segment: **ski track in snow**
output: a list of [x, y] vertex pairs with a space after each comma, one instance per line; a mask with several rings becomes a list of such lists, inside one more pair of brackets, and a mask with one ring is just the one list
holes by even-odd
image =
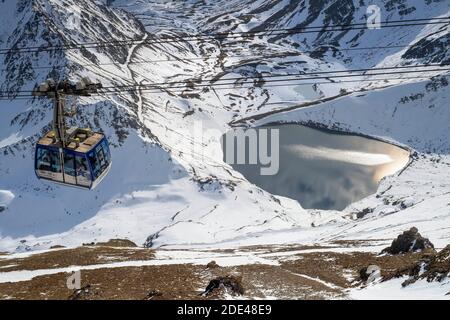
[[138, 118], [141, 123], [143, 122], [142, 106], [143, 102], [140, 85], [140, 82], [136, 80], [133, 71], [130, 66], [133, 56], [138, 48], [146, 41], [148, 37], [148, 33], [146, 31], [145, 33], [141, 40], [132, 46], [129, 51], [128, 55], [124, 64], [126, 66], [128, 75], [130, 79], [134, 80], [133, 81], [136, 85], [135, 89], [138, 97], [138, 104], [137, 102], [138, 109], [138, 113], [137, 111]]
[[314, 281], [323, 285], [331, 289], [342, 289], [342, 288], [338, 286], [333, 284], [334, 283], [327, 282], [316, 277], [312, 277], [304, 274], [295, 273], [293, 272], [289, 272], [292, 274], [309, 280]]

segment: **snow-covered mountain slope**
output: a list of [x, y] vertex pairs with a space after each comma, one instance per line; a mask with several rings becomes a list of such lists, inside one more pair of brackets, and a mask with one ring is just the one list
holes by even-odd
[[[46, 248], [54, 244], [76, 245], [113, 238], [128, 238], [140, 244], [156, 246], [172, 244], [215, 243], [257, 235], [258, 242], [270, 241], [273, 230], [297, 235], [284, 241], [313, 241], [340, 236], [353, 237], [356, 233], [343, 232], [348, 228], [365, 228], [364, 237], [390, 237], [405, 225], [427, 220], [431, 217], [420, 209], [419, 204], [433, 208], [433, 218], [426, 231], [434, 232], [431, 237], [446, 239], [444, 224], [448, 222], [447, 190], [450, 111], [444, 106], [449, 92], [444, 70], [420, 74], [433, 80], [415, 79], [407, 74], [400, 74], [387, 83], [369, 75], [357, 82], [336, 83], [329, 79], [323, 79], [324, 84], [274, 86], [261, 80], [265, 75], [437, 63], [449, 63], [448, 45], [449, 25], [436, 24], [369, 30], [327, 31], [316, 33], [259, 36], [254, 38], [197, 39], [188, 37], [197, 34], [267, 30], [278, 28], [311, 27], [365, 22], [368, 3], [364, 1], [251, 0], [241, 1], [128, 1], [23, 0], [0, 3], [4, 26], [0, 40], [3, 48], [38, 47], [38, 52], [11, 52], [3, 56], [0, 84], [3, 96], [14, 98], [19, 90], [28, 90], [47, 77], [77, 79], [87, 75], [106, 86], [136, 86], [134, 90], [79, 99], [78, 116], [71, 121], [105, 132], [112, 145], [113, 166], [109, 175], [95, 191], [89, 192], [47, 184], [37, 180], [33, 172], [33, 143], [50, 126], [51, 103], [40, 99], [0, 100], [0, 207], [0, 250]], [[305, 211], [296, 201], [272, 195], [252, 185], [223, 161], [219, 137], [235, 123], [252, 124], [252, 118], [268, 117], [255, 124], [274, 120], [312, 122], [339, 129], [382, 137], [417, 150], [417, 158], [401, 175], [387, 178], [380, 187], [378, 194], [352, 206], [343, 212]], [[422, 1], [387, 0], [376, 2], [382, 9], [382, 21], [443, 17], [450, 13], [446, 0]], [[120, 41], [135, 39], [132, 45], [110, 45], [72, 50], [47, 49], [43, 47], [102, 41]], [[241, 76], [259, 77], [247, 84], [232, 80], [225, 86], [207, 87], [203, 85]], [[368, 206], [374, 211], [362, 220], [352, 220], [350, 214]], [[189, 79], [189, 85], [171, 88], [160, 84]], [[216, 134], [199, 140], [197, 132], [214, 129]], [[309, 108], [277, 113], [310, 102], [318, 103]], [[403, 203], [394, 200], [412, 198], [406, 210], [399, 210]], [[136, 87], [146, 83], [157, 88], [149, 90]]]

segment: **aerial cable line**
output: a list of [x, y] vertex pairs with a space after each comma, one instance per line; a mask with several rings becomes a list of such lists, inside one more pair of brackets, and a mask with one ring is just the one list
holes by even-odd
[[[202, 33], [194, 35], [187, 35], [183, 36], [175, 35], [166, 35], [160, 36], [160, 39], [168, 39], [179, 38], [182, 40], [188, 38], [211, 37], [223, 36], [224, 37], [247, 35], [253, 34], [292, 31], [301, 31], [313, 29], [317, 29], [321, 31], [325, 28], [331, 28], [359, 26], [367, 26], [367, 23], [354, 23], [350, 24], [338, 24], [334, 25], [312, 26], [289, 28], [283, 28], [255, 31], [226, 32], [216, 33]], [[448, 23], [442, 20], [450, 20], [450, 16], [448, 17], [427, 18], [386, 21], [380, 22], [380, 27], [387, 26], [392, 23], [403, 24], [411, 22], [415, 22], [426, 21], [430, 23]], [[97, 41], [79, 43], [76, 45], [94, 45], [103, 43], [108, 44], [114, 43], [121, 44], [133, 44], [136, 42], [141, 42], [140, 39], [129, 38], [125, 40]], [[39, 45], [34, 47], [26, 47], [29, 48], [40, 49]], [[7, 48], [1, 48], [0, 50], [11, 50]], [[428, 24], [424, 22], [419, 25]], [[54, 48], [58, 46], [50, 46]], [[439, 20], [437, 21], [431, 21], [433, 20]]]
[[[367, 23], [353, 23], [349, 24], [341, 24], [317, 26], [311, 26], [288, 28], [282, 28], [266, 30], [261, 30], [233, 32], [207, 33], [202, 33], [194, 35], [187, 35], [183, 36], [175, 35], [164, 35], [160, 36], [160, 39], [168, 39], [173, 40], [174, 38], [178, 38], [182, 41], [187, 38], [212, 37], [228, 37], [254, 34], [278, 32], [301, 31], [313, 29], [319, 29], [316, 31], [321, 31], [325, 28], [331, 28], [359, 26], [367, 26]], [[446, 23], [450, 21], [450, 15], [449, 17], [425, 18], [416, 19], [396, 20], [379, 22], [381, 27], [394, 23], [401, 24], [412, 22], [419, 22], [423, 21], [425, 22], [419, 25], [426, 24], [425, 21], [433, 23]], [[76, 45], [88, 45], [109, 44], [113, 43], [118, 44], [134, 44], [137, 42], [143, 42], [139, 39], [129, 38], [125, 40], [97, 41], [79, 43]], [[34, 47], [25, 47], [28, 48], [40, 49], [41, 47], [36, 46]], [[49, 48], [55, 48], [59, 46], [52, 46]], [[1, 50], [9, 50], [11, 49], [3, 48]], [[449, 20], [449, 21], [442, 21], [444, 20]], [[436, 20], [438, 21], [431, 21]]]
[[[176, 84], [186, 84], [199, 85], [198, 82], [211, 82], [215, 84], [222, 81], [237, 81], [251, 79], [277, 78], [284, 77], [300, 76], [311, 75], [316, 75], [342, 73], [362, 72], [375, 71], [403, 69], [420, 68], [442, 67], [450, 65], [450, 64], [430, 64], [426, 65], [404, 66], [370, 68], [356, 69], [345, 70], [327, 71], [308, 72], [288, 74], [276, 75], [270, 74], [272, 75], [252, 76], [253, 77], [245, 76], [222, 79], [217, 79], [212, 78], [204, 79], [199, 79], [193, 78], [176, 81], [162, 82], [158, 83], [142, 84], [135, 85], [105, 86], [101, 90], [112, 88], [133, 88], [137, 87], [144, 88], [148, 86], [160, 86]], [[431, 72], [425, 69], [426, 70], [418, 70], [424, 72]], [[441, 70], [445, 71], [446, 69], [442, 68], [436, 70]], [[365, 73], [360, 76], [366, 75]]]
[[[127, 46], [141, 43], [144, 44], [160, 44], [178, 42], [183, 42], [207, 40], [235, 39], [262, 36], [268, 33], [270, 36], [309, 33], [337, 31], [344, 31], [370, 29], [366, 24], [359, 23], [357, 24], [339, 25], [310, 27], [283, 29], [275, 29], [260, 31], [250, 31], [238, 33], [223, 33], [207, 35], [195, 35], [178, 37], [165, 36], [155, 40], [151, 39], [142, 41], [138, 39], [118, 40], [80, 43], [69, 45], [48, 46], [44, 47], [40, 46], [15, 48], [6, 48], [0, 49], [0, 54], [17, 53], [29, 53], [62, 50], [70, 50], [96, 48], [115, 46]], [[403, 27], [436, 24], [446, 24], [450, 22], [450, 17], [444, 17], [442, 18], [418, 19], [404, 20], [385, 22], [380, 25], [381, 28]], [[424, 21], [425, 20], [429, 22], [409, 23], [404, 22]], [[351, 26], [361, 26], [365, 25], [364, 27], [354, 28]], [[440, 21], [429, 21], [431, 20], [442, 20]], [[398, 23], [392, 25], [388, 23]], [[314, 28], [318, 30], [309, 30]]]
[[[133, 92], [137, 90], [148, 93], [156, 93], [167, 90], [168, 93], [173, 93], [173, 90], [188, 93], [193, 92], [190, 90], [197, 90], [203, 88], [223, 89], [218, 87], [233, 85], [233, 87], [225, 88], [226, 89], [238, 89], [256, 87], [264, 88], [269, 87], [271, 83], [289, 82], [322, 79], [330, 79], [328, 82], [312, 82], [309, 84], [337, 84], [348, 81], [331, 81], [331, 79], [342, 78], [349, 78], [373, 76], [386, 75], [394, 75], [412, 73], [450, 71], [450, 69], [441, 69], [425, 70], [418, 70], [398, 72], [389, 72], [379, 73], [330, 76], [315, 77], [286, 79], [266, 80], [256, 77], [253, 78], [249, 77], [246, 82], [241, 82], [237, 84], [233, 83], [223, 83], [201, 84], [193, 87], [179, 86], [166, 87], [162, 86], [154, 86], [141, 87], [137, 85], [131, 88], [124, 88], [116, 87], [112, 90], [104, 91], [99, 91], [93, 95], [116, 94], [129, 92]], [[354, 80], [349, 82], [368, 81], [396, 80], [411, 79], [417, 79], [417, 77], [399, 77], [401, 78], [364, 79]], [[261, 80], [261, 85], [254, 85], [254, 80]], [[306, 84], [301, 82], [296, 84], [283, 84], [287, 86]], [[31, 95], [18, 95], [15, 97], [31, 97]], [[246, 84], [253, 84], [253, 86], [247, 87], [242, 87]], [[1, 100], [8, 100], [8, 97], [0, 97]], [[422, 78], [430, 78], [431, 74], [430, 75], [422, 76]]]
[[[332, 74], [350, 73], [347, 75], [338, 76], [340, 77], [371, 76], [367, 72], [380, 71], [399, 70], [418, 68], [436, 68], [432, 70], [427, 69], [421, 70], [409, 70], [404, 72], [398, 71], [391, 72], [388, 74], [400, 74], [412, 72], [414, 73], [421, 72], [431, 72], [446, 71], [449, 69], [437, 67], [445, 67], [450, 65], [450, 64], [428, 64], [426, 65], [400, 66], [390, 67], [366, 68], [358, 69], [321, 71], [274, 75], [274, 74], [257, 76], [244, 76], [222, 79], [216, 79], [212, 78], [202, 79], [190, 78], [177, 81], [170, 81], [155, 83], [141, 84], [125, 85], [103, 86], [100, 90], [115, 89], [130, 89], [154, 87], [160, 88], [162, 87], [173, 88], [172, 85], [183, 84], [199, 87], [200, 86], [212, 86], [224, 81], [239, 81], [251, 79], [260, 80], [276, 78], [296, 77], [305, 76], [314, 76], [306, 79], [318, 79], [339, 77]], [[8, 91], [0, 92], [0, 96], [12, 93], [32, 93], [32, 90], [17, 90], [15, 91]], [[329, 75], [324, 77], [317, 77], [312, 75]], [[364, 72], [360, 74], [351, 74], [356, 72]], [[201, 82], [211, 82], [209, 83], [199, 83]]]
[[[349, 27], [356, 26], [367, 26], [367, 22], [362, 23], [340, 24], [331, 25], [313, 26], [298, 27], [290, 28], [284, 28], [264, 30], [255, 30], [235, 32], [224, 32], [213, 34], [200, 34], [200, 36], [210, 36], [208, 37], [218, 36], [241, 35], [265, 33], [279, 32], [292, 31], [300, 31], [314, 29], [319, 29], [320, 32], [325, 28]], [[432, 23], [441, 21], [442, 20], [449, 20], [450, 16], [448, 17], [427, 18], [417, 19], [396, 20], [388, 21], [379, 22], [381, 27], [388, 25], [391, 23], [395, 23], [399, 24], [403, 23], [414, 22], [427, 21]], [[433, 20], [439, 20], [437, 21], [431, 21]]]
[[[202, 33], [195, 35], [178, 36], [166, 35], [160, 36], [160, 39], [172, 39], [178, 37], [181, 39], [190, 38], [206, 37], [227, 36], [242, 35], [264, 33], [307, 30], [312, 29], [318, 29], [322, 30], [325, 28], [360, 26], [367, 26], [367, 23], [354, 23], [352, 24], [340, 24], [334, 25], [314, 26], [310, 26], [290, 28], [282, 28], [266, 30], [245, 31], [235, 32], [207, 33]], [[97, 41], [78, 43], [75, 45], [83, 45], [112, 44], [133, 44], [136, 42], [141, 42], [140, 39], [129, 38], [125, 40]], [[429, 18], [415, 19], [397, 20], [380, 22], [380, 26], [391, 23], [403, 23], [424, 21], [433, 22], [438, 22], [442, 20], [449, 20], [450, 16], [448, 17]], [[31, 46], [33, 47], [13, 48], [0, 48], [0, 51], [8, 51], [24, 49], [41, 49], [41, 46]], [[61, 47], [65, 47], [67, 45], [61, 45], [57, 46], [49, 46], [48, 49]], [[437, 21], [431, 21], [433, 20], [439, 20]]]
[[[290, 58], [300, 56], [305, 53], [315, 53], [323, 49], [327, 49], [331, 50], [335, 49], [339, 51], [359, 51], [383, 49], [400, 48], [408, 49], [414, 47], [416, 44], [410, 45], [400, 45], [384, 46], [345, 48], [340, 48], [333, 46], [321, 46], [314, 50], [300, 50], [297, 52], [288, 52], [288, 55], [284, 52], [272, 52], [264, 56], [252, 55], [229, 55], [224, 58], [238, 58], [265, 59], [276, 58], [280, 55], [280, 58]], [[211, 60], [220, 58], [218, 55], [213, 57], [201, 57], [189, 58], [167, 59], [146, 60], [132, 61], [128, 64], [144, 64], [168, 62], [185, 62], [207, 60]], [[87, 63], [89, 64], [75, 63], [83, 67], [112, 66], [119, 66], [122, 64], [115, 62], [108, 63]], [[65, 65], [43, 66], [36, 66], [32, 69], [50, 69], [67, 68], [72, 65], [63, 64]], [[9, 69], [0, 69], [3, 73]]]
[[[316, 71], [310, 72], [304, 72], [288, 74], [274, 75], [275, 74], [256, 76], [244, 76], [222, 79], [207, 78], [205, 79], [192, 78], [175, 81], [168, 81], [156, 83], [124, 85], [104, 86], [103, 85], [102, 90], [109, 89], [124, 89], [129, 88], [134, 89], [139, 88], [168, 86], [168, 88], [174, 88], [169, 85], [181, 84], [185, 84], [197, 86], [202, 85], [213, 85], [211, 84], [198, 83], [201, 82], [210, 82], [214, 84], [225, 81], [238, 81], [252, 79], [261, 80], [269, 78], [278, 78], [300, 76], [324, 75], [331, 74], [331, 75], [325, 78], [332, 78], [334, 74], [350, 73], [359, 72], [363, 72], [362, 74], [354, 75], [350, 74], [342, 77], [371, 75], [364, 72], [404, 69], [423, 68], [436, 68], [449, 66], [450, 64], [425, 64], [423, 65], [399, 66], [387, 67], [367, 68], [343, 70]], [[33, 90], [16, 90], [14, 91], [6, 91], [0, 92], [0, 96], [12, 93], [31, 93]], [[427, 69], [421, 70], [412, 70], [406, 72], [428, 72], [445, 71], [448, 69], [441, 68], [431, 71]], [[406, 73], [404, 72], [397, 71], [393, 73]], [[315, 79], [318, 77], [312, 77], [309, 79]]]
[[153, 89], [176, 89], [180, 88], [189, 89], [195, 89], [209, 87], [214, 87], [228, 85], [234, 85], [238, 89], [240, 84], [245, 84], [254, 83], [255, 80], [261, 82], [261, 86], [266, 83], [298, 81], [321, 79], [349, 78], [358, 77], [364, 77], [382, 75], [394, 75], [414, 73], [433, 72], [450, 71], [450, 69], [434, 69], [430, 70], [418, 70], [414, 71], [392, 72], [388, 72], [369, 74], [347, 75], [330, 76], [312, 77], [303, 78], [283, 79], [267, 80], [267, 81], [263, 78], [259, 78], [255, 77], [246, 79], [247, 81], [236, 83], [219, 83], [203, 84], [195, 85], [191, 87], [181, 86], [172, 86], [164, 87], [156, 85], [142, 86], [137, 85], [133, 88], [123, 89], [119, 89], [108, 91], [99, 91], [105, 93], [127, 91], [134, 91], [138, 89], [144, 90]]
[[[298, 83], [278, 84], [273, 85], [269, 83], [268, 85], [260, 88], [271, 88], [275, 87], [294, 86], [311, 85], [320, 84], [324, 85], [331, 84], [352, 83], [359, 82], [363, 82], [386, 81], [398, 81], [402, 80], [423, 79], [430, 79], [426, 76], [415, 76], [413, 77], [391, 78], [380, 78], [372, 79], [350, 80], [341, 80], [334, 82], [329, 81], [317, 82], [310, 82], [306, 83], [302, 82]], [[214, 90], [226, 90], [246, 88], [252, 88], [255, 86], [247, 86], [245, 87], [241, 87], [235, 88], [237, 87], [221, 88], [214, 88]], [[298, 79], [293, 80], [298, 82]]]
[[[91, 45], [81, 44], [44, 47], [38, 47], [30, 50], [26, 47], [18, 48], [4, 49], [4, 51], [0, 51], [0, 55], [11, 53], [38, 53], [52, 51], [63, 51], [70, 50], [89, 49], [104, 48], [122, 46], [131, 46], [137, 44], [150, 44], [148, 45], [161, 44], [178, 43], [198, 41], [219, 40], [234, 40], [258, 37], [264, 35], [256, 35], [254, 34], [248, 35], [242, 34], [244, 35], [236, 35], [216, 37], [205, 37], [195, 36], [177, 37], [170, 40], [149, 39], [149, 40], [132, 40], [119, 41], [119, 43], [115, 43], [112, 41], [99, 42]], [[361, 27], [357, 28], [325, 29], [309, 31], [285, 31], [277, 34], [276, 31], [270, 31], [270, 36], [284, 36], [296, 34], [321, 33], [324, 32], [337, 32], [357, 30], [372, 30], [368, 27]], [[384, 28], [403, 27], [424, 25], [443, 24], [448, 24], [450, 21], [444, 22], [417, 23], [413, 24], [401, 24], [384, 26], [380, 28]]]
[[[390, 81], [413, 80], [425, 80], [430, 78], [430, 76], [415, 76], [413, 77], [389, 78], [359, 79], [357, 80], [341, 80], [333, 82], [329, 81], [325, 82], [307, 82], [280, 84], [276, 84], [272, 85], [268, 81], [268, 85], [264, 85], [264, 87], [260, 87], [261, 89], [275, 87], [287, 87], [318, 84], [323, 85], [328, 85], [332, 84], [337, 85], [344, 83], [368, 82], [383, 81]], [[11, 101], [12, 100], [29, 100], [34, 97], [31, 95], [19, 95], [14, 98], [0, 97], [0, 101], [5, 100]], [[132, 91], [133, 90], [122, 90], [122, 91], [91, 94], [91, 96], [106, 96], [115, 95]], [[245, 89], [253, 88], [256, 86], [252, 86], [238, 87], [234, 86], [232, 87], [228, 87], [214, 88], [214, 86], [210, 86], [215, 90], [222, 90]], [[177, 94], [185, 94], [196, 93], [192, 91], [187, 91], [187, 89], [193, 90], [189, 88], [185, 88], [183, 89], [178, 89], [174, 91], [169, 91], [166, 93]], [[143, 92], [148, 93], [159, 93], [165, 90], [148, 89], [144, 89]], [[299, 81], [299, 79], [294, 79], [290, 81]]]
[[[278, 87], [287, 87], [309, 85], [313, 85], [317, 84], [324, 85], [328, 85], [332, 84], [337, 85], [344, 83], [370, 82], [381, 81], [389, 81], [412, 80], [422, 80], [429, 79], [429, 76], [416, 76], [412, 77], [390, 78], [360, 79], [362, 80], [341, 80], [333, 82], [329, 81], [315, 82], [304, 82], [281, 84], [271, 84], [271, 82], [267, 85], [259, 87], [260, 89]], [[224, 87], [216, 88], [212, 85], [212, 89], [217, 90], [228, 90], [245, 89], [256, 88], [253, 84], [252, 86], [248, 86], [236, 87], [237, 86], [229, 87]], [[168, 93], [177, 94], [186, 94], [197, 93], [193, 91], [187, 91], [188, 87], [183, 89], [178, 89], [174, 91], [168, 91]], [[146, 93], [159, 93], [164, 90], [149, 89], [144, 89], [143, 92]], [[104, 94], [107, 95], [117, 94], [116, 92], [112, 92]], [[299, 81], [299, 79], [294, 79], [290, 81]], [[99, 92], [97, 95], [102, 96]], [[151, 92], [150, 90], [155, 90]]]

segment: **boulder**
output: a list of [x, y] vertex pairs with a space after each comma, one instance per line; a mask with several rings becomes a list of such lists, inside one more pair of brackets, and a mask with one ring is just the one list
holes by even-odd
[[216, 263], [217, 262], [213, 260], [211, 261], [205, 266], [209, 269], [213, 269], [221, 267]]

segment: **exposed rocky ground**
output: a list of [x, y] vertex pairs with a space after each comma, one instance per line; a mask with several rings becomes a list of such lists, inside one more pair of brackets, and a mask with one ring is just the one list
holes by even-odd
[[[59, 248], [41, 253], [0, 256], [0, 299], [184, 299], [331, 299], [352, 299], [352, 290], [363, 290], [380, 282], [408, 276], [403, 286], [411, 286], [422, 279], [446, 284], [450, 270], [449, 247], [437, 253], [430, 249], [406, 252], [393, 255], [376, 253], [381, 242], [339, 241], [323, 246], [278, 245], [274, 246], [253, 246], [225, 249], [169, 250], [118, 246], [113, 244], [129, 242], [116, 240], [103, 244], [88, 245], [74, 249]], [[76, 270], [80, 270], [80, 288], [68, 288], [67, 280]], [[371, 279], [363, 276], [368, 266], [376, 266], [380, 272], [379, 277]]]

